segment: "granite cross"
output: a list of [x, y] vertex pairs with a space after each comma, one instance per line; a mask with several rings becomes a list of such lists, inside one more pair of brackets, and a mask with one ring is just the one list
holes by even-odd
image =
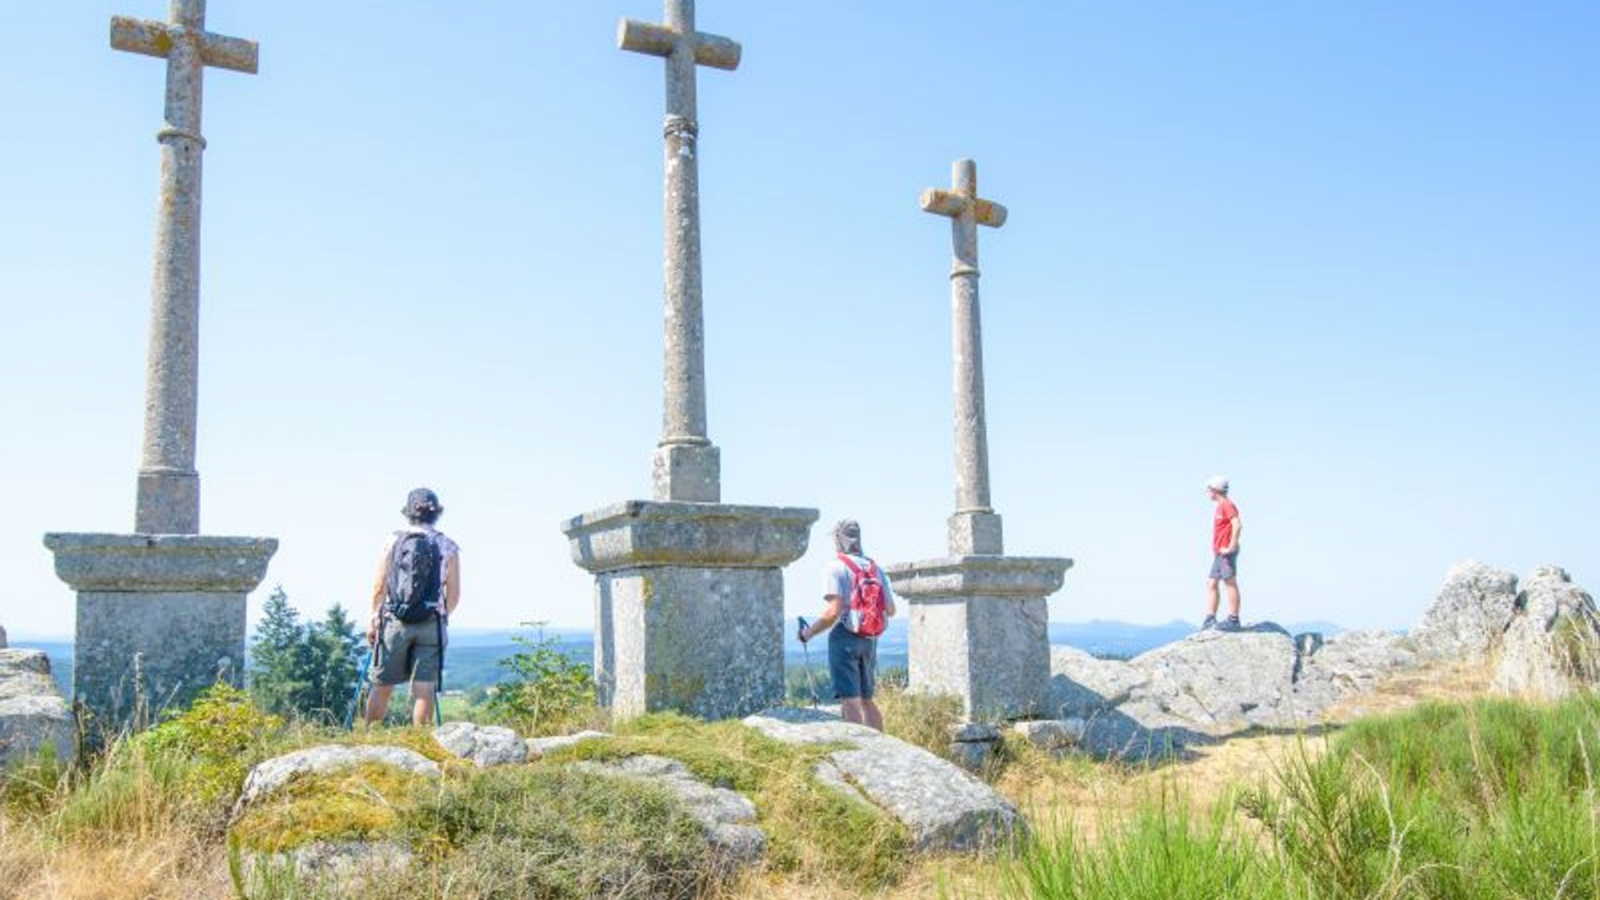
[[201, 199], [201, 159], [205, 144], [201, 131], [203, 68], [209, 66], [255, 74], [259, 48], [251, 41], [205, 32], [205, 0], [171, 0], [168, 23], [116, 16], [111, 21], [111, 44], [114, 49], [166, 58], [165, 126], [157, 133], [161, 156], [143, 447], [139, 473], [135, 531], [139, 533], [197, 534], [199, 530], [199, 477], [195, 467], [198, 361], [199, 250]]
[[957, 487], [957, 508], [949, 530], [951, 556], [1003, 553], [1000, 520], [991, 508], [984, 407], [981, 328], [978, 283], [978, 224], [998, 228], [1004, 224], [1007, 214], [1004, 206], [978, 197], [975, 162], [966, 158], [953, 164], [953, 189], [928, 189], [919, 197], [921, 210], [952, 218], [953, 267], [950, 275], [952, 288]]
[[693, 0], [666, 0], [665, 26], [624, 19], [618, 29], [619, 48], [666, 58], [665, 177], [665, 396], [662, 437], [653, 461], [654, 499], [717, 503], [720, 499], [720, 456], [707, 435], [697, 158], [696, 65], [705, 65], [727, 70], [736, 69], [742, 50], [734, 40], [695, 31]]

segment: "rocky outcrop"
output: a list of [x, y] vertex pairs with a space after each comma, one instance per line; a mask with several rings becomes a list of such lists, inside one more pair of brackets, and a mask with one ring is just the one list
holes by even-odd
[[1134, 690], [1144, 686], [1148, 680], [1147, 676], [1124, 661], [1100, 659], [1081, 649], [1064, 646], [1052, 646], [1051, 654], [1052, 688], [1052, 711], [1064, 717], [1085, 717], [1127, 701]]
[[473, 761], [480, 768], [526, 762], [529, 755], [529, 744], [509, 728], [494, 726], [479, 726], [469, 722], [451, 722], [435, 730], [434, 739], [445, 749], [456, 756]]
[[852, 724], [821, 710], [781, 707], [748, 717], [744, 723], [781, 742], [793, 744], [840, 744], [844, 747], [829, 754], [816, 773], [818, 779], [851, 797], [880, 808], [908, 828], [917, 850], [973, 852], [999, 846], [1018, 836], [1023, 825], [1015, 807], [997, 792], [952, 763], [926, 751], [866, 727]]
[[1475, 561], [1465, 561], [1452, 568], [1422, 620], [1408, 635], [1411, 644], [1424, 659], [1468, 663], [1485, 660], [1498, 643], [1515, 609], [1518, 593], [1516, 575]]
[[43, 651], [23, 649], [0, 649], [0, 769], [49, 748], [59, 760], [71, 759], [74, 749], [74, 721], [69, 707], [52, 678], [48, 657]]
[[247, 776], [237, 807], [240, 811], [284, 787], [297, 777], [333, 772], [368, 764], [386, 765], [419, 776], [438, 777], [441, 771], [438, 764], [411, 749], [393, 746], [366, 745], [362, 746], [322, 745], [288, 753], [259, 763]]
[[708, 785], [694, 777], [682, 763], [658, 756], [642, 755], [608, 762], [578, 762], [573, 768], [603, 775], [635, 779], [661, 787], [674, 796], [704, 829], [707, 842], [720, 866], [735, 867], [755, 864], [764, 854], [767, 842], [766, 834], [756, 825], [757, 811], [753, 802], [734, 791]]
[[1325, 711], [1347, 697], [1371, 689], [1380, 677], [1412, 663], [1416, 657], [1397, 634], [1349, 633], [1325, 640], [1318, 634], [1294, 635], [1267, 621], [1238, 632], [1203, 631], [1126, 661], [1098, 660], [1072, 648], [1053, 647], [1052, 712], [1084, 723], [1075, 743], [1095, 756], [1134, 759], [1184, 755], [1190, 747], [1254, 728], [1297, 728], [1317, 724]]
[[1583, 688], [1592, 688], [1600, 673], [1600, 618], [1592, 596], [1573, 582], [1567, 572], [1556, 566], [1541, 566], [1525, 579], [1502, 637], [1492, 687], [1499, 692], [1536, 699], [1558, 699]]
[[0, 626], [0, 649], [6, 649], [8, 645], [7, 642], [7, 633], [3, 626]]

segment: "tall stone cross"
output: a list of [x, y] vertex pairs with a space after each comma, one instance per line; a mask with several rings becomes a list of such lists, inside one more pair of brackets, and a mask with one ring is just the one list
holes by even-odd
[[111, 44], [114, 49], [167, 59], [165, 123], [156, 136], [162, 146], [142, 456], [138, 479], [135, 531], [142, 534], [197, 534], [199, 530], [199, 477], [195, 467], [197, 405], [199, 270], [202, 156], [206, 143], [201, 133], [203, 69], [209, 66], [255, 74], [259, 52], [256, 42], [213, 34], [204, 30], [205, 0], [171, 0], [168, 23], [116, 16], [111, 22]]
[[697, 158], [696, 71], [697, 64], [733, 71], [740, 61], [740, 44], [726, 38], [695, 31], [694, 0], [666, 0], [665, 26], [624, 19], [618, 29], [619, 48], [666, 58], [665, 177], [665, 399], [662, 437], [652, 460], [654, 499], [715, 503], [720, 501], [720, 461], [718, 449], [709, 440], [707, 427]]
[[921, 210], [952, 218], [953, 265], [950, 277], [952, 288], [956, 471], [956, 511], [949, 521], [949, 551], [952, 556], [1003, 554], [1001, 518], [991, 507], [985, 419], [981, 327], [978, 282], [978, 225], [1000, 228], [1008, 216], [1004, 206], [978, 197], [975, 162], [964, 158], [953, 165], [953, 189], [925, 189], [920, 198]]

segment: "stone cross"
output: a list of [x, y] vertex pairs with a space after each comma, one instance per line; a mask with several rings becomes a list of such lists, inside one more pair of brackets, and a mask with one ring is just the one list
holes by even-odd
[[985, 420], [981, 328], [978, 283], [978, 224], [998, 228], [1004, 224], [1008, 212], [1002, 205], [978, 197], [975, 162], [964, 158], [953, 165], [953, 189], [925, 189], [920, 198], [921, 210], [952, 218], [953, 267], [950, 275], [952, 288], [957, 508], [949, 523], [949, 549], [952, 556], [1003, 554], [1000, 516], [991, 508]]
[[111, 22], [112, 48], [167, 59], [164, 125], [156, 135], [162, 147], [142, 456], [139, 473], [135, 531], [142, 534], [197, 534], [199, 530], [199, 477], [195, 467], [198, 361], [199, 260], [202, 156], [206, 143], [201, 134], [203, 68], [209, 66], [255, 74], [259, 51], [255, 42], [205, 32], [205, 0], [171, 0], [168, 23], [116, 17]]
[[654, 499], [715, 503], [720, 501], [720, 463], [718, 449], [709, 441], [707, 429], [697, 160], [696, 65], [705, 65], [726, 70], [736, 69], [742, 52], [738, 43], [723, 37], [697, 32], [694, 23], [694, 0], [666, 0], [665, 25], [623, 19], [618, 29], [619, 48], [666, 58], [665, 184], [665, 400], [662, 437], [653, 459]]

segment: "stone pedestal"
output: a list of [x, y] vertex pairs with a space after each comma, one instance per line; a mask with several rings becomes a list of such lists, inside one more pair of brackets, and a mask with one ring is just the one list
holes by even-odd
[[137, 712], [142, 689], [144, 707], [152, 716], [161, 709], [186, 707], [197, 693], [220, 679], [241, 686], [244, 678], [247, 595], [260, 584], [278, 541], [268, 538], [183, 535], [126, 535], [54, 533], [45, 535], [45, 545], [54, 552], [57, 575], [78, 593], [75, 638], [74, 694], [94, 715], [97, 726], [118, 727]]
[[1046, 710], [1050, 675], [1047, 597], [1061, 587], [1070, 559], [991, 556], [959, 556], [885, 567], [895, 593], [909, 608], [909, 682], [911, 690], [955, 695], [962, 699], [968, 719], [991, 721], [1042, 714]]
[[563, 526], [576, 564], [595, 574], [595, 671], [600, 703], [621, 719], [661, 710], [675, 710], [707, 719], [742, 717], [782, 702], [784, 695], [784, 624], [782, 567], [804, 555], [817, 509], [674, 502], [628, 501], [568, 520]]

